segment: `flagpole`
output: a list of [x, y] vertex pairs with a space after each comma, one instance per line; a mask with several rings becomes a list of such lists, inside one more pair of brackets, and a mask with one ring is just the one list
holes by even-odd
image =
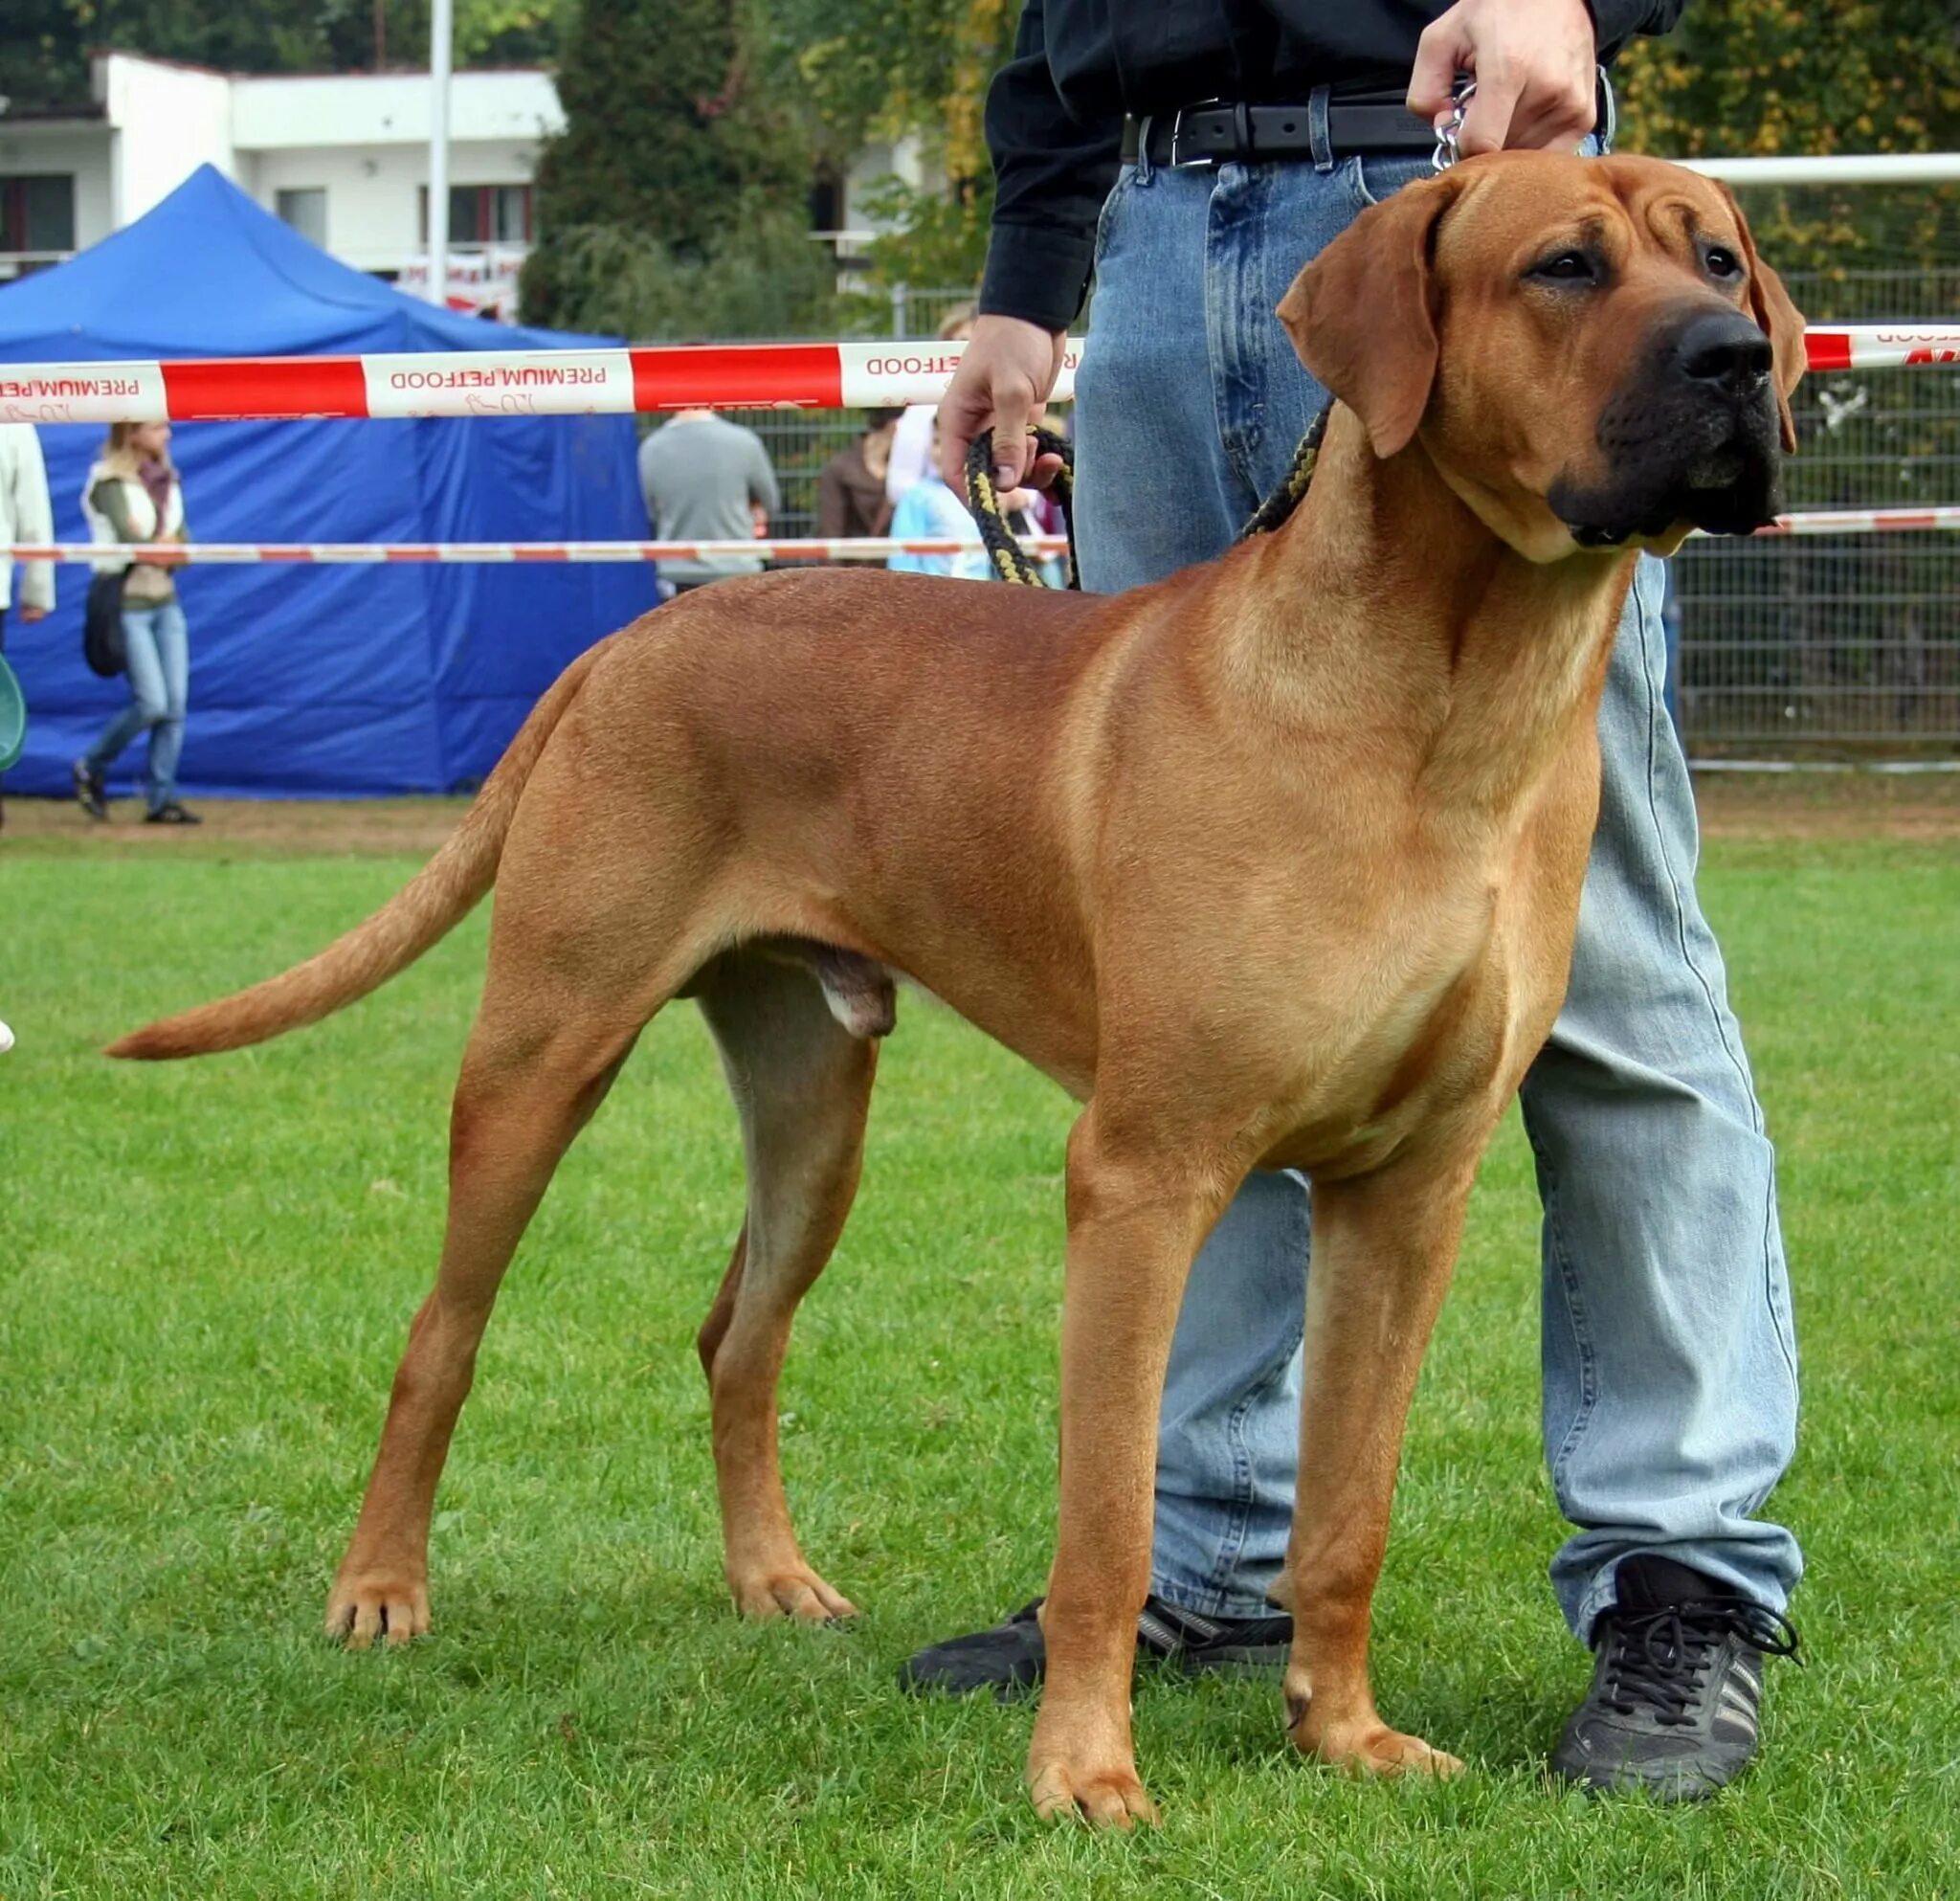
[[433, 0], [431, 22], [432, 124], [429, 171], [428, 243], [429, 270], [428, 296], [440, 308], [447, 308], [449, 233], [449, 129], [453, 28], [453, 0]]

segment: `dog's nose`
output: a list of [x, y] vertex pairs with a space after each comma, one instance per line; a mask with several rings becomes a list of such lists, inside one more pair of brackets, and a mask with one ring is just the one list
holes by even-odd
[[1679, 369], [1689, 381], [1731, 396], [1748, 396], [1758, 391], [1768, 378], [1773, 363], [1771, 340], [1748, 320], [1737, 311], [1713, 311], [1691, 319], [1677, 336], [1674, 355]]

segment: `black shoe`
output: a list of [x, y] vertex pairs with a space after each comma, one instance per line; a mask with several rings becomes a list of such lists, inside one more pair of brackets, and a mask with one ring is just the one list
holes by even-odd
[[1756, 1749], [1766, 1656], [1797, 1656], [1798, 1635], [1787, 1620], [1669, 1558], [1639, 1554], [1622, 1560], [1615, 1573], [1616, 1601], [1594, 1625], [1595, 1669], [1587, 1696], [1569, 1720], [1550, 1761], [1554, 1776], [1591, 1791], [1644, 1791], [1663, 1801], [1709, 1798], [1742, 1772]]
[[84, 761], [78, 760], [72, 763], [71, 773], [75, 797], [91, 818], [106, 822], [108, 816], [104, 784], [100, 773], [90, 769]]
[[[924, 1648], [900, 1666], [900, 1688], [913, 1693], [938, 1691], [960, 1696], [990, 1689], [1002, 1702], [1034, 1689], [1045, 1671], [1045, 1642], [1037, 1617], [1041, 1600], [1036, 1599], [995, 1626]], [[1138, 1621], [1138, 1657], [1193, 1673], [1215, 1670], [1248, 1671], [1283, 1668], [1292, 1639], [1292, 1618], [1283, 1614], [1249, 1619], [1212, 1618], [1190, 1612], [1150, 1596]]]
[[179, 803], [172, 801], [146, 813], [145, 822], [152, 824], [193, 825], [201, 824], [204, 820]]

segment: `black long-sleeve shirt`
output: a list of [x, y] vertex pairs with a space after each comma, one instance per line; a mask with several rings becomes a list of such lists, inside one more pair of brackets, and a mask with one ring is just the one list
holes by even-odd
[[[996, 174], [996, 199], [979, 309], [1060, 330], [1079, 311], [1087, 287], [1096, 222], [1118, 168], [1123, 115], [1165, 114], [1210, 98], [1249, 101], [1299, 100], [1321, 83], [1349, 90], [1406, 86], [1423, 29], [1447, 9], [1448, 0], [1025, 0], [1013, 57], [991, 82], [985, 125]], [[1666, 32], [1677, 21], [1685, 0], [1588, 0], [1603, 63], [1636, 34]]]

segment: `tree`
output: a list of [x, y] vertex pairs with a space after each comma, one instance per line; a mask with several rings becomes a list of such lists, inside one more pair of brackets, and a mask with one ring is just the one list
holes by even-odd
[[[7, 32], [0, 38], [0, 90], [26, 105], [77, 103], [88, 95], [88, 51], [103, 47], [245, 73], [371, 70], [384, 44], [389, 65], [415, 67], [427, 63], [430, 36], [430, 0], [257, 0], [246, 7], [234, 0], [7, 0]], [[455, 0], [455, 56], [458, 63], [544, 63], [553, 58], [575, 0]]]
[[[1953, 149], [1960, 141], [1960, 38], [1952, 0], [1696, 0], [1672, 36], [1634, 43], [1618, 70], [1625, 144], [1667, 157], [1905, 152]], [[1880, 263], [1951, 265], [1952, 192], [1919, 188], [1888, 195], [1857, 190], [1815, 187], [1748, 191], [1746, 201], [1758, 240], [1783, 270], [1835, 277]]]
[[940, 144], [951, 178], [976, 177], [988, 169], [981, 118], [987, 84], [1012, 47], [1020, 0], [766, 0], [766, 14], [772, 33], [792, 54], [820, 121], [851, 149], [870, 136], [924, 133]]
[[993, 186], [982, 122], [988, 83], [1012, 50], [1020, 0], [764, 0], [775, 38], [790, 50], [830, 149], [848, 157], [872, 137], [921, 136], [947, 182], [942, 188], [920, 190], [892, 179], [879, 189], [868, 207], [894, 231], [871, 245], [869, 284], [949, 285], [976, 280], [984, 258]]
[[1951, 0], [1830, 0], [1821, 5], [1787, 0], [1696, 0], [1668, 38], [1635, 41], [1618, 70], [1625, 118], [1637, 129], [1644, 149], [1679, 156], [1949, 150], [1960, 134], [1960, 42]]
[[8, 0], [7, 26], [0, 37], [0, 91], [11, 102], [28, 106], [77, 103], [87, 97], [86, 60], [71, 0]]
[[636, 316], [633, 285], [640, 286], [640, 301], [671, 272], [731, 314], [740, 307], [745, 331], [791, 329], [805, 317], [830, 266], [807, 236], [807, 197], [814, 174], [809, 133], [785, 102], [793, 95], [781, 69], [781, 50], [741, 0], [586, 0], [561, 60], [558, 83], [567, 127], [546, 145], [535, 178], [541, 240], [526, 262], [522, 288], [526, 320], [639, 334], [710, 333], [707, 309], [694, 322], [663, 293]]

